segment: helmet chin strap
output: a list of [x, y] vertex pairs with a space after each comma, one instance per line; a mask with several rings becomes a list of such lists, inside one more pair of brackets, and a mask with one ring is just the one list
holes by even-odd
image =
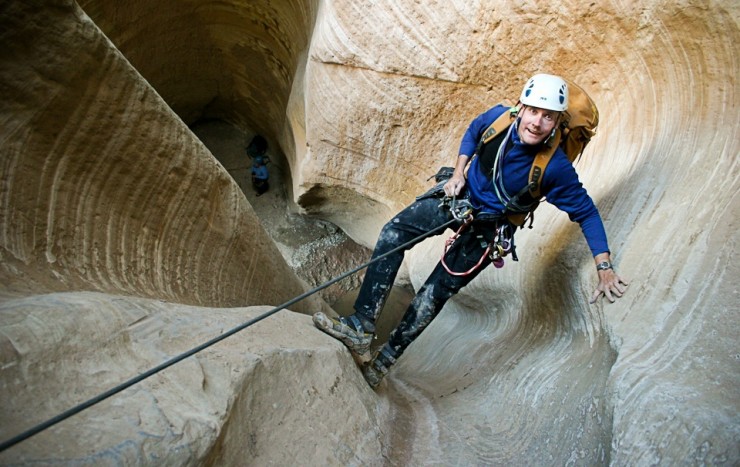
[[515, 116], [518, 116], [519, 111], [522, 109], [523, 105], [521, 102], [522, 101], [517, 101], [517, 104], [513, 107], [510, 109], [510, 113]]
[[550, 134], [543, 142], [543, 144], [547, 145], [549, 147], [552, 145], [551, 141], [554, 137], [562, 121], [563, 113], [559, 112], [557, 120]]
[[550, 134], [543, 142], [544, 145], [550, 146], [550, 142], [551, 140], [555, 135], [557, 127], [557, 124], [553, 129]]

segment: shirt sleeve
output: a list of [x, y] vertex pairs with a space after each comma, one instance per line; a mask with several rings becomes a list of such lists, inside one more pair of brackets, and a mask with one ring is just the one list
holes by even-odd
[[580, 181], [574, 167], [562, 152], [558, 151], [554, 156], [545, 172], [542, 185], [547, 201], [568, 214], [570, 220], [579, 224], [593, 256], [609, 251], [607, 237], [601, 216], [595, 204]]

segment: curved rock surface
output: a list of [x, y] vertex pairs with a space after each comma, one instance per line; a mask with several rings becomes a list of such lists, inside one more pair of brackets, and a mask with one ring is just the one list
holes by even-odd
[[[264, 134], [285, 158], [274, 162], [290, 173], [291, 196], [305, 213], [334, 222], [359, 242], [370, 247], [384, 221], [428, 186], [427, 177], [453, 160], [468, 120], [503, 98], [516, 98], [522, 81], [539, 70], [562, 74], [584, 86], [599, 105], [602, 124], [577, 169], [604, 217], [618, 271], [633, 280], [628, 294], [615, 304], [587, 305], [595, 283], [593, 264], [577, 226], [547, 204], [538, 210], [534, 229], [518, 234], [519, 262], [485, 272], [456, 298], [404, 356], [377, 394], [368, 389], [343, 346], [312, 329], [309, 317], [285, 311], [0, 454], [2, 464], [195, 464], [418, 465], [422, 464], [735, 465], [740, 461], [740, 373], [737, 250], [739, 201], [738, 5], [733, 1], [629, 2], [507, 2], [285, 1], [75, 1], [0, 3], [0, 120], [0, 334], [1, 438], [5, 439], [262, 312], [303, 292], [306, 287], [282, 258], [235, 182], [186, 126], [215, 117]], [[443, 237], [425, 241], [407, 257], [411, 281], [418, 286], [441, 253]], [[311, 298], [292, 307], [305, 313], [327, 306]]]

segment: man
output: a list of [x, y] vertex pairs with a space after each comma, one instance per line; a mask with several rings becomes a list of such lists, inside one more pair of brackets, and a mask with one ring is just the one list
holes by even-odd
[[[502, 241], [501, 235], [514, 230], [506, 215], [516, 207], [518, 212], [533, 209], [537, 200], [526, 197], [529, 174], [534, 158], [548, 139], [554, 135], [562, 114], [568, 107], [568, 86], [561, 77], [539, 73], [528, 80], [521, 94], [517, 118], [508, 130], [484, 144], [482, 134], [508, 108], [498, 105], [475, 118], [463, 136], [454, 172], [447, 181], [439, 183], [436, 192], [451, 197], [464, 197], [472, 208], [473, 220], [466, 230], [460, 230], [454, 242], [413, 299], [399, 325], [391, 334], [388, 342], [371, 357], [370, 345], [374, 337], [375, 325], [403, 259], [404, 250], [387, 255], [369, 267], [354, 306], [355, 314], [335, 320], [319, 312], [312, 318], [318, 328], [343, 342], [363, 367], [363, 375], [372, 388], [377, 387], [392, 365], [437, 315], [448, 300], [493, 261], [487, 247], [492, 244], [513, 246], [513, 236]], [[579, 223], [595, 260], [599, 283], [592, 297], [592, 303], [603, 295], [612, 302], [626, 291], [627, 282], [614, 273], [602, 220], [595, 205], [580, 182], [573, 166], [561, 149], [557, 148], [540, 181], [541, 194], [552, 204], [568, 214], [571, 220]], [[402, 211], [382, 228], [373, 255], [374, 259], [449, 222], [453, 214], [431, 190]]]
[[251, 178], [252, 184], [257, 196], [260, 196], [269, 190], [269, 173], [267, 167], [266, 168], [265, 156], [260, 155], [255, 157], [254, 158], [251, 173]]
[[260, 196], [269, 190], [269, 173], [267, 166], [269, 159], [266, 154], [268, 147], [267, 140], [262, 136], [258, 134], [253, 137], [246, 149], [248, 157], [252, 159], [251, 176], [251, 182], [257, 196]]

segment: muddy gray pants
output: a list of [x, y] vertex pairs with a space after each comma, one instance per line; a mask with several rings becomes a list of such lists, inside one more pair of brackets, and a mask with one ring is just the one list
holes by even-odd
[[[458, 276], [447, 273], [440, 261], [436, 266], [407, 309], [398, 327], [391, 333], [388, 344], [382, 349], [381, 356], [392, 357], [386, 363], [389, 367], [421, 333], [440, 312], [447, 300], [478, 275], [492, 261], [486, 255], [480, 267], [466, 275]], [[447, 207], [439, 207], [440, 199], [435, 197], [420, 198], [402, 211], [384, 226], [379, 237], [372, 258], [377, 257], [446, 223], [452, 218]], [[355, 310], [359, 318], [375, 323], [384, 305], [404, 256], [405, 250], [390, 255], [371, 265], [368, 269], [355, 304]], [[495, 222], [473, 222], [454, 243], [445, 256], [445, 262], [452, 271], [467, 271], [480, 261], [495, 232]], [[436, 235], [443, 234], [445, 230], [440, 230]]]

